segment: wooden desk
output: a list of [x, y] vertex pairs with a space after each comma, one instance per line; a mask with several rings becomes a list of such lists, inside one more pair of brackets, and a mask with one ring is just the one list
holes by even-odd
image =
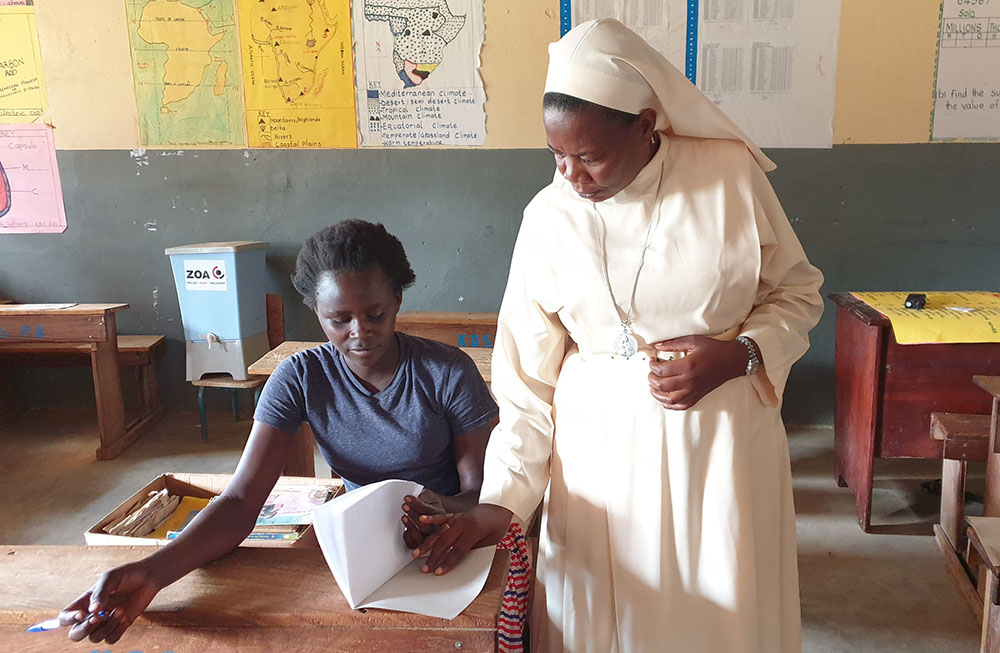
[[407, 334], [428, 338], [463, 347], [492, 347], [496, 336], [498, 313], [469, 313], [422, 311], [405, 311], [398, 314], [396, 320], [396, 329]]
[[835, 476], [839, 485], [851, 488], [855, 498], [859, 525], [866, 532], [870, 531], [874, 458], [916, 458], [941, 459], [941, 443], [929, 438], [930, 412], [974, 413], [987, 414], [990, 408], [988, 399], [971, 381], [974, 374], [1000, 374], [1000, 344], [955, 344], [897, 345], [889, 319], [847, 293], [828, 295], [837, 305], [836, 339]]
[[[303, 423], [296, 433], [289, 458], [282, 473], [291, 476], [315, 476], [315, 466], [313, 454], [315, 438], [308, 423]], [[285, 341], [248, 367], [248, 373], [254, 375], [269, 376], [283, 360], [296, 353], [326, 344], [322, 342]], [[491, 363], [492, 349], [482, 348], [460, 348], [472, 358], [487, 384], [491, 383]]]
[[451, 621], [412, 614], [374, 609], [351, 611], [318, 549], [238, 549], [205, 568], [192, 573], [160, 592], [146, 611], [115, 646], [68, 642], [65, 629], [46, 633], [26, 633], [27, 626], [58, 615], [58, 611], [93, 584], [100, 573], [113, 566], [140, 559], [149, 553], [145, 547], [0, 546], [0, 638], [6, 651], [89, 651], [97, 649], [160, 651], [293, 651], [305, 653], [326, 653], [330, 651], [495, 651], [498, 618], [509, 558], [507, 551], [498, 551], [483, 592], [461, 615]]
[[[248, 374], [269, 376], [280, 363], [293, 354], [326, 344], [322, 342], [285, 341], [273, 349], [248, 367]], [[491, 381], [491, 361], [493, 350], [489, 348], [469, 347], [460, 347], [460, 349], [471, 357], [488, 385]]]
[[118, 357], [117, 334], [115, 313], [129, 308], [128, 304], [82, 304], [60, 309], [37, 307], [31, 304], [9, 304], [0, 308], [0, 348], [10, 343], [38, 342], [75, 343], [89, 347], [94, 382], [100, 440], [100, 446], [96, 451], [97, 458], [102, 460], [115, 458], [155, 422], [155, 418], [149, 415], [142, 416], [126, 424]]

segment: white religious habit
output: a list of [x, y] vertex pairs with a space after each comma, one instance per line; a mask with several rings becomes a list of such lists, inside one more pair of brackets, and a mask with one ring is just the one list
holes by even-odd
[[[480, 501], [507, 507], [524, 521], [545, 496], [531, 632], [532, 650], [616, 652], [666, 651], [771, 653], [801, 651], [795, 524], [788, 448], [780, 413], [780, 399], [790, 367], [808, 348], [807, 334], [822, 314], [821, 273], [810, 265], [763, 171], [774, 166], [736, 127], [645, 42], [614, 20], [585, 22], [551, 47], [547, 88], [632, 113], [650, 107], [662, 117], [659, 150], [626, 189], [598, 205], [579, 197], [559, 175], [526, 206], [499, 318], [492, 370], [492, 389], [500, 405], [500, 422], [489, 443]], [[757, 374], [729, 380], [686, 411], [664, 409], [650, 394], [648, 377], [652, 343], [689, 335], [753, 338], [764, 362]], [[627, 358], [613, 351], [631, 299], [630, 326], [638, 351]], [[636, 262], [644, 261], [636, 283]]]

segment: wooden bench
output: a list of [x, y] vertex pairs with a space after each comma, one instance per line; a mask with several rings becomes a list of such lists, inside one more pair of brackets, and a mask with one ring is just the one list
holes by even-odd
[[[159, 419], [166, 410], [160, 398], [156, 372], [158, 359], [166, 352], [166, 338], [161, 335], [117, 335], [117, 359], [120, 366], [136, 368], [139, 416], [127, 425], [128, 431], [140, 426], [143, 431]], [[42, 342], [16, 342], [4, 344], [0, 351], [0, 361], [3, 365], [46, 366], [91, 366], [91, 345], [85, 344]]]
[[946, 570], [955, 582], [960, 594], [976, 615], [982, 617], [982, 600], [977, 588], [975, 567], [979, 564], [975, 551], [968, 551], [968, 545], [965, 506], [967, 466], [968, 461], [986, 461], [988, 456], [990, 415], [956, 413], [931, 413], [930, 438], [941, 442], [943, 458], [939, 523], [933, 527], [937, 545], [944, 555]]
[[968, 461], [983, 462], [987, 461], [990, 432], [990, 415], [955, 413], [931, 413], [931, 438], [942, 442], [942, 479], [940, 513], [940, 522], [935, 528], [941, 530], [955, 552], [964, 552], [967, 543], [965, 537], [965, 492]]
[[970, 544], [981, 559], [987, 570], [981, 606], [982, 627], [981, 644], [981, 652], [1000, 653], [1000, 517], [971, 517], [967, 519], [970, 525], [967, 533]]

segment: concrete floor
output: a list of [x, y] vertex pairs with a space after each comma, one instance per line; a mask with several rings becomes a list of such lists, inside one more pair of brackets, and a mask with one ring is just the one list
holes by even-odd
[[[919, 481], [939, 476], [940, 465], [924, 461], [878, 461], [873, 523], [880, 525], [881, 534], [867, 536], [857, 526], [853, 501], [849, 490], [836, 487], [832, 473], [833, 430], [814, 428], [789, 428], [797, 514], [804, 652], [940, 653], [978, 651], [980, 627], [947, 576], [929, 527], [936, 519], [938, 497], [920, 492]], [[173, 411], [114, 461], [96, 461], [97, 438], [93, 411], [35, 411], [0, 432], [0, 544], [83, 544], [83, 532], [156, 475], [166, 471], [232, 473], [245, 441], [250, 421], [235, 423], [227, 413], [210, 414], [209, 443], [201, 442], [197, 414]], [[330, 475], [317, 456], [318, 475]]]

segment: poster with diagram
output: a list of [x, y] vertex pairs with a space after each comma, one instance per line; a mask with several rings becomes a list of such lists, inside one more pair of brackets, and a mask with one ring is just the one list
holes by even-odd
[[483, 144], [486, 135], [485, 93], [479, 71], [480, 53], [484, 38], [483, 0], [357, 0], [353, 3], [358, 123], [362, 146], [411, 147], [442, 145], [451, 146], [474, 146]]
[[59, 173], [51, 128], [43, 124], [0, 124], [0, 234], [29, 233], [62, 233], [66, 228], [66, 219]]
[[357, 143], [350, 9], [349, 0], [240, 0], [238, 4], [249, 146], [265, 148], [355, 148]]
[[619, 19], [660, 51], [760, 146], [800, 148], [832, 146], [841, 0], [667, 0], [659, 3], [642, 0], [562, 0], [571, 6], [572, 25], [603, 16]]

